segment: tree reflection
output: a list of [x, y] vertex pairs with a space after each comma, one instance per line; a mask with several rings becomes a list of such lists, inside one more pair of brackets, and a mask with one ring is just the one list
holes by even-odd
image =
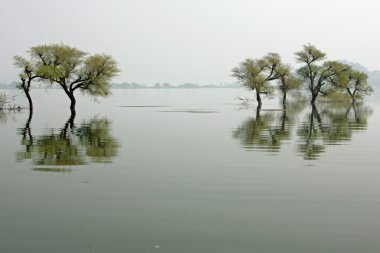
[[268, 152], [279, 152], [282, 144], [285, 140], [290, 140], [292, 128], [295, 122], [296, 116], [302, 109], [305, 103], [299, 102], [293, 102], [295, 101], [283, 104], [283, 110], [270, 110], [264, 111], [257, 108], [255, 117], [251, 117], [244, 121], [237, 129], [233, 131], [233, 138], [239, 139], [243, 147], [247, 149], [253, 149], [262, 150]]
[[5, 123], [6, 121], [6, 114], [2, 111], [0, 111], [0, 123]]
[[371, 113], [371, 109], [360, 104], [335, 104], [326, 104], [321, 106], [321, 113], [315, 105], [311, 107], [311, 112], [308, 113], [307, 120], [300, 124], [297, 133], [300, 138], [300, 142], [298, 145], [298, 152], [301, 153], [304, 158], [308, 160], [318, 159], [325, 150], [327, 145], [340, 145], [348, 141], [350, 141], [354, 132], [366, 130], [367, 124], [367, 118]]
[[[362, 131], [367, 128], [367, 118], [372, 113], [371, 109], [360, 104], [354, 103], [350, 104], [344, 103], [328, 103], [319, 105], [319, 109], [315, 105], [310, 107], [309, 112], [306, 112], [306, 117], [304, 121], [298, 124], [296, 131], [298, 138], [297, 151], [307, 160], [318, 159], [325, 151], [327, 145], [341, 145], [351, 141], [353, 133]], [[291, 139], [293, 128], [297, 121], [297, 115], [304, 109], [304, 103], [298, 103], [295, 102], [286, 104], [283, 110], [275, 110], [271, 111], [257, 110], [255, 117], [251, 117], [244, 121], [237, 129], [233, 131], [233, 138], [240, 140], [242, 146], [247, 149], [261, 150], [266, 152], [275, 153], [279, 152], [282, 144]]]
[[101, 163], [112, 162], [112, 158], [116, 156], [119, 145], [116, 139], [111, 136], [111, 123], [108, 119], [95, 117], [83, 122], [78, 126], [74, 126], [74, 117], [71, 116], [62, 128], [56, 129], [48, 129], [45, 134], [33, 137], [30, 125], [31, 123], [31, 115], [27, 121], [24, 128], [19, 129], [19, 135], [21, 135], [21, 143], [25, 149], [16, 153], [16, 157], [17, 161], [21, 161], [32, 158], [33, 164], [41, 166], [64, 166], [83, 165], [90, 162]]
[[111, 122], [105, 118], [99, 119], [95, 118], [87, 122], [82, 123], [81, 127], [76, 129], [75, 133], [79, 138], [80, 143], [84, 148], [85, 146], [86, 154], [90, 158], [92, 162], [100, 163], [111, 162], [113, 157], [117, 155], [119, 145], [117, 141], [110, 135]]

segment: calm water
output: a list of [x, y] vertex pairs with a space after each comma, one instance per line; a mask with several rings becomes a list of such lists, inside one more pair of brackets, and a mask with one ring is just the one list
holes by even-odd
[[[380, 252], [380, 152], [378, 146], [380, 122], [380, 105], [374, 97], [364, 105], [321, 104], [314, 111], [308, 104], [290, 103], [285, 113], [276, 101], [264, 101], [263, 111], [257, 113], [254, 107], [242, 106], [233, 98], [250, 96], [245, 90], [231, 89], [148, 90], [115, 90], [112, 98], [95, 103], [88, 98], [80, 98], [74, 125], [70, 125], [67, 100], [60, 90], [34, 90], [35, 112], [30, 122], [27, 112], [0, 114], [1, 145], [0, 150], [0, 252], [142, 252], [206, 252], [346, 252]], [[19, 94], [19, 102], [25, 104], [24, 98]]]

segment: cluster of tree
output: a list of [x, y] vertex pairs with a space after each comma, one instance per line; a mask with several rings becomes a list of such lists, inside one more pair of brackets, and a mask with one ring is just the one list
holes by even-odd
[[[374, 91], [368, 83], [368, 74], [354, 69], [349, 65], [336, 61], [326, 61], [326, 54], [318, 49], [314, 45], [308, 45], [304, 45], [302, 50], [295, 53], [296, 61], [302, 65], [294, 71], [290, 65], [283, 63], [278, 53], [269, 53], [265, 56], [259, 59], [247, 59], [232, 70], [233, 76], [247, 88], [256, 92], [256, 98], [260, 109], [262, 105], [261, 95], [273, 95], [276, 89], [282, 96], [284, 107], [286, 104], [286, 97], [289, 92], [299, 90], [305, 86], [310, 93], [311, 99], [310, 103], [314, 105], [319, 95], [326, 96], [336, 94], [340, 95], [345, 94], [352, 99], [353, 102]], [[273, 81], [277, 84], [273, 86]]]
[[110, 90], [111, 86], [110, 81], [119, 71], [116, 61], [110, 56], [105, 54], [101, 54], [89, 55], [83, 51], [68, 45], [60, 44], [52, 44], [48, 45], [43, 45], [32, 47], [29, 51], [29, 59], [19, 56], [14, 56], [14, 64], [20, 71], [20, 81], [16, 87], [24, 91], [29, 103], [30, 112], [33, 112], [33, 103], [30, 94], [30, 90], [32, 82], [37, 81], [47, 85], [58, 85], [70, 99], [70, 109], [73, 116], [76, 113], [75, 108], [76, 103], [75, 92], [78, 90], [85, 94], [92, 96], [100, 96], [105, 97], [111, 94]]

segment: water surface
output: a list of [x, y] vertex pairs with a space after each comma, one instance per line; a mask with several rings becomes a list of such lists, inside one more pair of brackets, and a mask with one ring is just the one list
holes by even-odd
[[[36, 103], [33, 118], [29, 121], [27, 112], [0, 114], [1, 141], [0, 152], [0, 252], [7, 252], [239, 252], [380, 252], [380, 180], [378, 138], [380, 124], [379, 103], [374, 99], [363, 105], [335, 104], [319, 104], [315, 110], [306, 104], [291, 102], [285, 112], [276, 100], [264, 101], [263, 110], [257, 112], [254, 106], [243, 106], [233, 98], [251, 96], [246, 91], [238, 89], [146, 89], [142, 90], [115, 90], [112, 98], [95, 103], [87, 97], [78, 99], [78, 114], [71, 125], [67, 99], [61, 90], [33, 90], [32, 95]], [[18, 101], [26, 104], [20, 94]]]

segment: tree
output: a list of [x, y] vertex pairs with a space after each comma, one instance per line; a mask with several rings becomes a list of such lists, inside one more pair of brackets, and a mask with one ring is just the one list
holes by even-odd
[[41, 65], [40, 72], [44, 80], [53, 83], [58, 83], [70, 100], [70, 109], [73, 116], [76, 114], [75, 108], [76, 104], [75, 91], [79, 90], [83, 93], [95, 97], [99, 96], [106, 97], [111, 94], [111, 86], [110, 81], [119, 71], [116, 61], [111, 56], [104, 54], [97, 54], [89, 56], [84, 52], [76, 48], [61, 44], [51, 44], [32, 47], [30, 51], [31, 56]]
[[234, 77], [246, 87], [251, 90], [256, 91], [256, 99], [258, 103], [258, 108], [261, 109], [262, 103], [261, 94], [272, 95], [275, 89], [270, 85], [270, 81], [278, 79], [279, 77], [278, 73], [275, 71], [281, 62], [280, 56], [275, 53], [268, 53], [266, 56], [260, 59], [247, 59], [239, 64], [239, 66], [232, 69], [233, 74], [231, 75]]
[[336, 87], [344, 89], [349, 95], [352, 100], [352, 102], [356, 102], [356, 100], [360, 100], [365, 96], [363, 95], [368, 95], [373, 92], [373, 88], [368, 84], [368, 76], [366, 73], [349, 68], [349, 70], [343, 75], [339, 78], [331, 79], [331, 81]]
[[287, 93], [290, 92], [295, 91], [300, 89], [302, 85], [302, 80], [292, 74], [290, 65], [286, 65], [282, 64], [276, 68], [276, 71], [279, 77], [278, 85], [278, 89], [282, 95], [282, 100], [283, 108], [286, 109], [286, 105]]
[[324, 89], [323, 89], [329, 81], [347, 71], [350, 68], [346, 65], [336, 61], [326, 61], [320, 65], [316, 64], [326, 58], [326, 54], [319, 50], [314, 46], [309, 44], [303, 46], [303, 50], [295, 53], [297, 62], [304, 63], [305, 65], [299, 68], [297, 71], [298, 76], [302, 79], [308, 84], [308, 88], [311, 94], [311, 104], [315, 104], [315, 102], [319, 94], [325, 94]]
[[33, 80], [40, 77], [38, 67], [33, 62], [26, 59], [20, 56], [14, 56], [14, 63], [15, 67], [20, 69], [21, 71], [19, 75], [20, 80], [21, 82], [17, 84], [17, 88], [23, 90], [28, 100], [30, 113], [31, 115], [33, 111], [33, 104], [32, 99], [30, 95], [30, 90], [31, 84]]

